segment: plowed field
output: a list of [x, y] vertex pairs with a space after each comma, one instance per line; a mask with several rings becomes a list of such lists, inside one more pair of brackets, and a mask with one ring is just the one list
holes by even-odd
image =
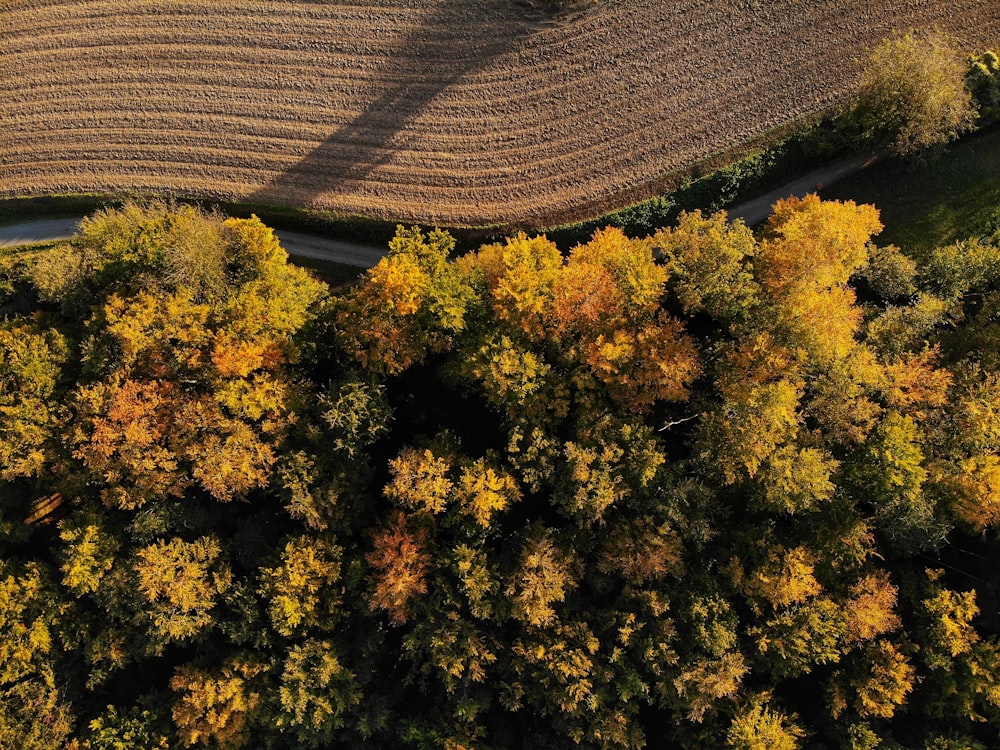
[[135, 190], [301, 205], [384, 218], [445, 224], [546, 223], [576, 218], [640, 197], [669, 173], [849, 96], [860, 59], [892, 29], [937, 27], [973, 50], [1000, 42], [1000, 3], [996, 0], [605, 0], [559, 21], [506, 0], [358, 0], [354, 2], [265, 2], [254, 0], [0, 0], [0, 195]]

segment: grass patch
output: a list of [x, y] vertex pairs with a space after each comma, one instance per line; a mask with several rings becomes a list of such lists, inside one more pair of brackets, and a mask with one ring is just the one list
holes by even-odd
[[1000, 229], [1000, 127], [995, 126], [989, 130], [961, 139], [942, 152], [912, 163], [888, 161], [878, 163], [823, 190], [823, 198], [847, 200], [873, 204], [880, 209], [882, 221], [886, 228], [878, 238], [879, 245], [895, 244], [909, 254], [920, 257], [937, 247], [972, 236], [988, 235]]

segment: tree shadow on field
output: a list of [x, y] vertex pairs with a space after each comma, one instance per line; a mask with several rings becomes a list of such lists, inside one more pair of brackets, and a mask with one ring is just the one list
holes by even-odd
[[354, 119], [340, 127], [324, 142], [296, 164], [248, 198], [255, 203], [309, 206], [322, 194], [356, 194], [377, 188], [364, 183], [374, 170], [391, 160], [399, 147], [393, 139], [426, 109], [437, 96], [461, 79], [486, 67], [498, 55], [514, 49], [534, 32], [553, 23], [551, 15], [511, 0], [489, 0], [482, 4], [463, 0], [447, 0], [434, 5], [420, 24], [393, 46], [396, 53], [378, 60], [376, 72], [359, 76], [359, 81], [375, 89], [371, 99]]

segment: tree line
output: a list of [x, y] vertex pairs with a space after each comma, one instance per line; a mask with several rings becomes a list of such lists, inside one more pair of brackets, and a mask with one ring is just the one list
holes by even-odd
[[0, 746], [27, 748], [641, 748], [983, 748], [996, 744], [1000, 705], [996, 558], [1000, 495], [1000, 236], [969, 239], [916, 259], [873, 241], [882, 227], [876, 208], [809, 197], [779, 202], [762, 230], [696, 212], [644, 239], [608, 227], [565, 253], [543, 236], [518, 235], [455, 258], [448, 233], [400, 227], [384, 259], [354, 286], [336, 291], [292, 264], [270, 230], [256, 219], [230, 219], [184, 206], [132, 205], [91, 215], [68, 245], [2, 257], [0, 357]]

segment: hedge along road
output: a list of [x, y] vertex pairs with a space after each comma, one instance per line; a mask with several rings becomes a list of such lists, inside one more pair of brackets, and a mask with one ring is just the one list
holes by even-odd
[[[282, 230], [274, 230], [281, 244], [292, 257], [315, 259], [360, 268], [371, 268], [387, 253], [387, 248], [340, 241], [318, 236]], [[37, 221], [15, 224], [0, 227], [0, 248], [42, 243], [65, 241], [74, 236], [81, 218], [63, 218]]]

